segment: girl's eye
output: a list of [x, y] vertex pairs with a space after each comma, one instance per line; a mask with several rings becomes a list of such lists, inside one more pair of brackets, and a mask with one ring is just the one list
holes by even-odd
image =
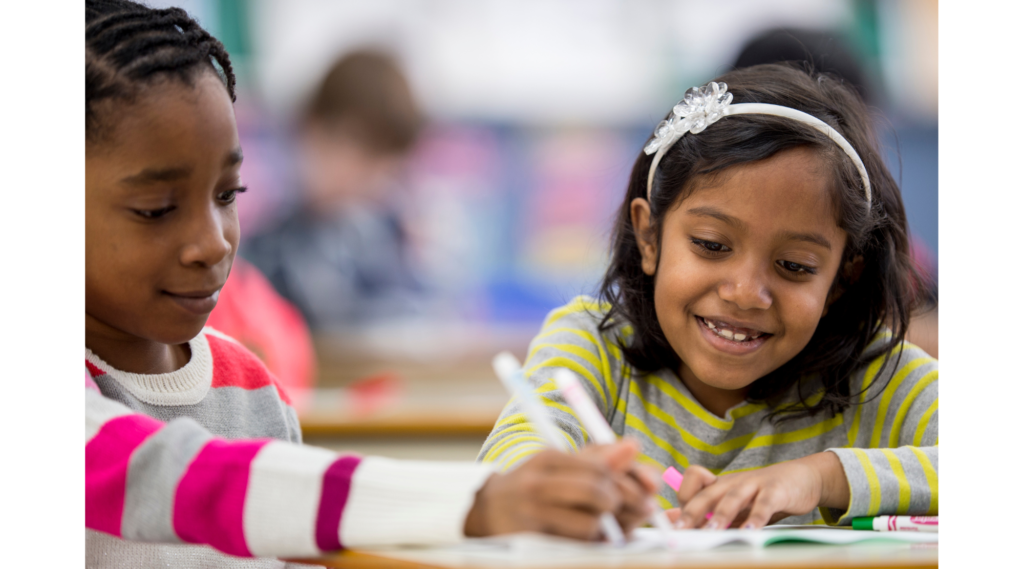
[[722, 253], [730, 251], [728, 247], [719, 243], [696, 238], [691, 238], [691, 242], [707, 252], [713, 254]]
[[225, 204], [230, 204], [234, 202], [236, 198], [237, 194], [246, 192], [248, 187], [239, 187], [219, 193], [217, 196], [218, 200]]
[[157, 219], [165, 215], [174, 209], [174, 206], [168, 206], [163, 208], [152, 210], [133, 210], [135, 214], [136, 214], [146, 219]]
[[788, 261], [781, 260], [777, 262], [783, 269], [789, 272], [802, 275], [803, 274], [807, 274], [811, 275], [816, 274], [817, 270], [816, 269]]

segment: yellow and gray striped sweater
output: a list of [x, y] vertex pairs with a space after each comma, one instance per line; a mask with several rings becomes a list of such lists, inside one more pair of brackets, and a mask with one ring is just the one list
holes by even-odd
[[[805, 515], [787, 518], [779, 523], [850, 523], [851, 517], [881, 514], [938, 514], [938, 361], [909, 343], [883, 367], [883, 357], [850, 375], [851, 393], [863, 392], [860, 403], [831, 418], [824, 414], [774, 425], [765, 419], [770, 410], [766, 404], [746, 402], [731, 408], [722, 419], [703, 408], [670, 369], [646, 374], [635, 371], [623, 358], [618, 341], [628, 341], [632, 328], [621, 324], [601, 334], [597, 324], [610, 307], [583, 295], [549, 314], [539, 335], [533, 340], [524, 368], [526, 376], [571, 444], [576, 448], [589, 442], [589, 437], [557, 389], [552, 374], [561, 366], [580, 374], [584, 386], [618, 435], [635, 437], [642, 445], [640, 460], [662, 470], [671, 465], [681, 471], [692, 464], [704, 466], [718, 475], [751, 470], [829, 450], [838, 454], [850, 484], [851, 501], [847, 511], [821, 509]], [[495, 464], [502, 470], [511, 469], [544, 446], [514, 398], [506, 405], [477, 460]], [[664, 508], [678, 506], [673, 490], [664, 487], [658, 499]], [[796, 403], [795, 387], [782, 404]], [[820, 400], [820, 391], [809, 402]], [[894, 367], [892, 381], [885, 383]]]

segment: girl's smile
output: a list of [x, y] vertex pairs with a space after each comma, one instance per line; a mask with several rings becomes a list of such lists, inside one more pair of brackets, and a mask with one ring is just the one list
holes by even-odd
[[175, 293], [164, 291], [162, 292], [189, 313], [195, 315], [207, 315], [215, 308], [220, 289], [224, 285], [221, 285], [211, 292], [198, 291], [179, 293]]
[[703, 335], [712, 346], [726, 353], [737, 355], [743, 355], [754, 351], [761, 347], [772, 335], [749, 325], [712, 317], [695, 316], [696, 321]]
[[749, 385], [793, 358], [808, 344], [830, 300], [833, 282], [841, 263], [846, 236], [835, 221], [824, 163], [814, 150], [800, 147], [781, 152], [766, 160], [734, 166], [709, 179], [699, 180], [695, 189], [663, 217], [660, 244], [649, 226], [649, 203], [641, 198], [632, 203], [633, 224], [637, 229], [645, 274], [654, 276], [654, 303], [658, 321], [669, 343], [683, 363], [678, 371], [681, 380], [705, 407], [718, 414], [743, 401]]

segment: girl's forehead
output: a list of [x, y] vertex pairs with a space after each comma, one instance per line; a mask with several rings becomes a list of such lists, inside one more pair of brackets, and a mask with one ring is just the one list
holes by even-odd
[[188, 81], [174, 77], [162, 77], [140, 88], [131, 100], [111, 99], [103, 101], [98, 107], [103, 134], [93, 146], [102, 151], [116, 148], [121, 152], [158, 138], [163, 139], [160, 143], [165, 146], [174, 142], [170, 139], [191, 135], [195, 138], [217, 140], [217, 134], [226, 134], [229, 138], [238, 139], [232, 103], [224, 85], [213, 72], [203, 72]]
[[219, 79], [211, 73], [209, 77], [197, 77], [193, 86], [181, 81], [168, 81], [159, 85], [161, 89], [150, 89], [125, 109], [111, 130], [91, 148], [87, 145], [86, 160], [87, 193], [100, 191], [109, 196], [137, 196], [144, 189], [205, 188], [228, 177], [238, 178], [241, 153], [231, 101]]
[[224, 87], [214, 75], [210, 74], [197, 77], [193, 86], [181, 81], [166, 81], [145, 90], [136, 100], [124, 107], [106, 111], [112, 122], [105, 136], [87, 149], [87, 155], [105, 156], [122, 163], [152, 163], [154, 167], [182, 166], [202, 163], [212, 156], [222, 157], [238, 148], [238, 136], [232, 105]]
[[676, 212], [681, 215], [702, 217], [754, 232], [797, 231], [811, 229], [839, 240], [845, 237], [838, 224], [832, 194], [832, 181], [827, 166], [816, 152], [808, 148], [796, 148], [781, 152], [766, 160], [733, 166], [715, 175], [697, 183], [693, 191], [679, 203]]

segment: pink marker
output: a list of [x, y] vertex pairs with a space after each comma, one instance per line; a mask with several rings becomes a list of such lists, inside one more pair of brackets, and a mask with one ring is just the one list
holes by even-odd
[[[665, 483], [675, 491], [678, 492], [679, 489], [683, 480], [683, 474], [670, 465], [662, 474], [662, 478]], [[708, 521], [713, 516], [713, 512], [708, 512], [705, 517]]]
[[683, 480], [683, 474], [670, 465], [662, 474], [662, 478], [665, 483], [675, 491], [678, 492], [679, 489]]

